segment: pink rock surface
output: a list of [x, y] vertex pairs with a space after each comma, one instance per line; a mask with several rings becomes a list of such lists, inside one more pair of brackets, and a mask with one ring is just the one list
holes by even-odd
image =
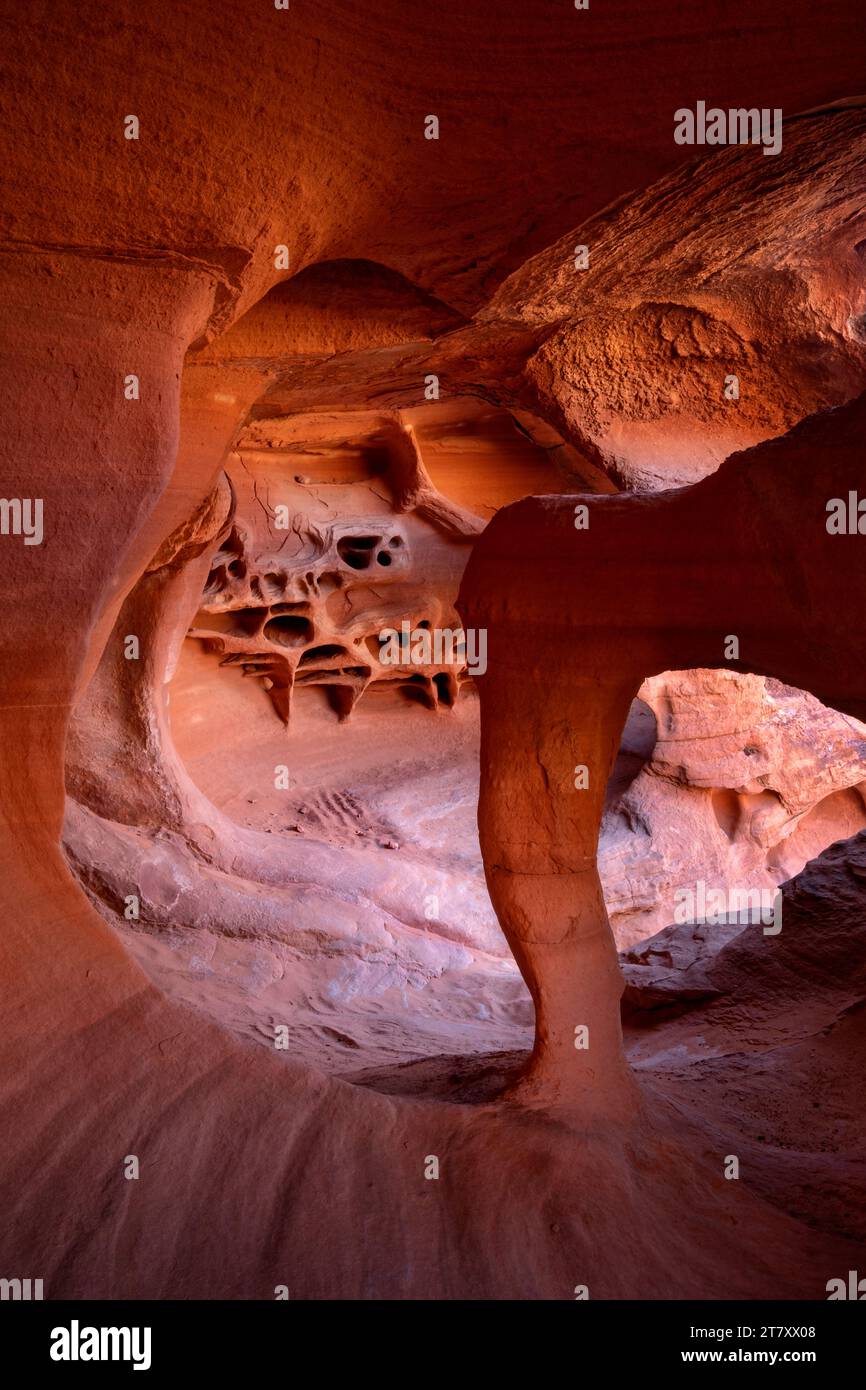
[[[41, 544], [3, 530], [0, 690], [0, 969], [5, 1003], [0, 1049], [0, 1274], [44, 1279], [48, 1298], [263, 1298], [410, 1299], [609, 1298], [813, 1298], [865, 1256], [862, 1151], [863, 858], [862, 827], [863, 537], [827, 533], [826, 501], [862, 489], [864, 136], [858, 15], [850, 6], [701, 9], [500, 5], [306, 7], [195, 0], [185, 6], [84, 3], [5, 13], [0, 492], [44, 503]], [[684, 150], [671, 139], [679, 89], [730, 94], [731, 78], [786, 115], [783, 149]], [[454, 611], [490, 640], [478, 687], [431, 662], [391, 683], [369, 641], [385, 617], [449, 622]], [[784, 890], [782, 932], [670, 922], [669, 896], [695, 876], [774, 886], [811, 861]], [[352, 563], [398, 535], [409, 559], [378, 587]], [[311, 624], [298, 646], [272, 640], [266, 625], [289, 616]], [[284, 550], [269, 509], [284, 497], [295, 523]], [[439, 108], [442, 139], [423, 139], [429, 108]], [[574, 271], [574, 246], [591, 242], [589, 270]], [[731, 372], [742, 385], [736, 410], [721, 389]], [[281, 796], [273, 772], [284, 760], [295, 779]], [[729, 1153], [741, 1156], [741, 1181], [723, 1177]], [[123, 139], [130, 108], [141, 138]]]

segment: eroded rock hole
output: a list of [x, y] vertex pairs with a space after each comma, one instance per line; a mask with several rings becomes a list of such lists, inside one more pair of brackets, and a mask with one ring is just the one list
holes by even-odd
[[304, 644], [311, 640], [314, 634], [314, 627], [310, 620], [300, 615], [286, 613], [271, 618], [263, 626], [263, 637], [279, 646], [295, 648], [303, 648]]
[[375, 536], [356, 536], [343, 537], [337, 544], [337, 550], [342, 560], [354, 570], [367, 570], [372, 563], [374, 550], [381, 542], [381, 537]]
[[349, 657], [349, 652], [342, 646], [332, 644], [308, 648], [302, 654], [299, 661], [299, 667], [310, 666], [323, 661], [332, 661]]

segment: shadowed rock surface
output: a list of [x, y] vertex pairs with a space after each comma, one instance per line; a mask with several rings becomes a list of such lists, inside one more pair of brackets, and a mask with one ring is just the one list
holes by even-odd
[[[856, 500], [863, 485], [866, 132], [858, 16], [851, 5], [621, 6], [612, 14], [548, 4], [398, 6], [386, 0], [314, 10], [212, 0], [175, 7], [84, 3], [72, 10], [36, 5], [4, 15], [0, 493], [44, 500], [41, 545], [4, 528], [0, 681], [0, 969], [6, 1006], [0, 1044], [0, 1269], [44, 1278], [47, 1298], [271, 1299], [280, 1284], [296, 1299], [570, 1299], [582, 1283], [594, 1298], [824, 1298], [827, 1281], [864, 1261], [863, 1085], [866, 576]], [[736, 103], [746, 91], [785, 113], [783, 148], [684, 149], [672, 140], [672, 111], [695, 94]], [[681, 893], [777, 890], [783, 882], [779, 932], [758, 922], [677, 920]], [[382, 631], [465, 627], [486, 634], [483, 663], [424, 647], [392, 661]], [[854, 531], [828, 532], [827, 501], [854, 494]]]

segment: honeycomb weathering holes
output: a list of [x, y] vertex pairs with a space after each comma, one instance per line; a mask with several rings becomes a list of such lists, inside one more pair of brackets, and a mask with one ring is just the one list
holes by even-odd
[[302, 648], [314, 638], [314, 625], [307, 617], [286, 613], [274, 616], [264, 623], [262, 630], [263, 636], [271, 642], [283, 647]]
[[[202, 611], [189, 636], [201, 641], [205, 650], [221, 654], [221, 664], [260, 679], [280, 720], [287, 724], [295, 686], [339, 688], [340, 693], [328, 698], [341, 719], [346, 718], [370, 685], [397, 691], [432, 708], [452, 709], [468, 678], [464, 665], [445, 670], [432, 659], [420, 662], [411, 651], [395, 666], [380, 632], [406, 625], [429, 633], [435, 619], [416, 615], [432, 608], [450, 632], [461, 626], [452, 606], [466, 552], [443, 538], [436, 542], [443, 554], [428, 574], [431, 528], [427, 522], [417, 534], [415, 554], [407, 536], [391, 528], [376, 529], [342, 520], [326, 527], [298, 512], [292, 518], [292, 532], [302, 543], [296, 560], [282, 552], [278, 568], [271, 553], [254, 539], [257, 517], [253, 511], [244, 525], [236, 524], [214, 558], [202, 598]], [[357, 662], [358, 648], [363, 648], [370, 664]], [[262, 594], [272, 601], [262, 606]]]

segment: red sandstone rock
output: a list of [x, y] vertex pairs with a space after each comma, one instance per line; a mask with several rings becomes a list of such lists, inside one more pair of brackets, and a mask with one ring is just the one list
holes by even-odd
[[[44, 1278], [49, 1297], [271, 1298], [277, 1282], [308, 1298], [570, 1298], [577, 1281], [603, 1297], [823, 1297], [827, 1279], [862, 1260], [862, 1173], [858, 1173], [862, 891], [859, 841], [827, 853], [788, 888], [782, 937], [669, 930], [627, 960], [626, 1048], [620, 1030], [620, 974], [597, 869], [598, 834], [624, 723], [639, 688], [677, 738], [625, 745], [608, 815], [644, 816], [664, 867], [643, 881], [731, 864], [706, 852], [710, 830], [776, 883], [799, 834], [801, 860], [854, 823], [864, 666], [860, 538], [826, 533], [825, 501], [861, 487], [864, 414], [862, 391], [862, 107], [789, 120], [778, 164], [754, 150], [716, 151], [695, 165], [670, 136], [674, 93], [740, 84], [793, 114], [855, 90], [861, 72], [855, 11], [728, 10], [710, 43], [702, 10], [674, 11], [661, 38], [658, 11], [625, 7], [591, 28], [565, 6], [457, 5], [278, 12], [266, 5], [100, 6], [9, 14], [3, 132], [2, 495], [44, 500], [44, 544], [4, 535], [0, 792], [5, 1024], [0, 1050], [2, 1267]], [[470, 830], [474, 696], [468, 687], [449, 715], [365, 699], [340, 730], [307, 704], [301, 784], [287, 803], [246, 796], [284, 732], [258, 682], [242, 698], [185, 635], [197, 612], [266, 611], [251, 654], [285, 591], [265, 593], [273, 546], [254, 526], [257, 486], [304, 446], [333, 464], [349, 441], [388, 456], [380, 518], [418, 539], [402, 609], [451, 604], [478, 522], [459, 609], [490, 636], [490, 669], [481, 679], [481, 842], [493, 903], [536, 1004], [536, 1048], [527, 1070], [531, 1010], [483, 891]], [[316, 598], [315, 621], [355, 643], [385, 602], [352, 586], [358, 618]], [[684, 801], [699, 808], [694, 859], [661, 841]], [[312, 572], [348, 534], [341, 502]], [[720, 1159], [733, 1144], [744, 1154], [743, 1183], [725, 1183]], [[577, 294], [569, 258], [589, 238], [592, 265]], [[611, 495], [617, 484], [646, 490], [701, 479], [693, 488], [647, 497]], [[735, 417], [717, 389], [729, 369], [744, 382]], [[718, 706], [728, 685], [748, 717], [732, 731]], [[433, 1197], [422, 1176], [425, 1154], [440, 1155], [445, 1179]], [[439, 379], [446, 430], [423, 402], [429, 375]], [[137, 923], [113, 928], [131, 891], [145, 910]], [[424, 111], [441, 107], [442, 139], [423, 140]], [[333, 783], [343, 757], [364, 795]], [[127, 1152], [141, 1156], [140, 1183], [121, 1177]], [[140, 118], [140, 141], [123, 140], [125, 112]], [[285, 1021], [291, 1046], [275, 1052], [269, 1032]], [[740, 660], [723, 664], [728, 633], [740, 636]], [[791, 712], [783, 737], [764, 705]], [[589, 531], [574, 530], [574, 505], [587, 505]]]
[[643, 739], [641, 765], [606, 810], [601, 832], [599, 867], [617, 944], [624, 948], [674, 921], [678, 895], [731, 884], [772, 897], [773, 890], [833, 840], [845, 838], [866, 826], [866, 726], [823, 707], [812, 697], [763, 678], [718, 670], [667, 673], [644, 682], [639, 693], [636, 738]]

